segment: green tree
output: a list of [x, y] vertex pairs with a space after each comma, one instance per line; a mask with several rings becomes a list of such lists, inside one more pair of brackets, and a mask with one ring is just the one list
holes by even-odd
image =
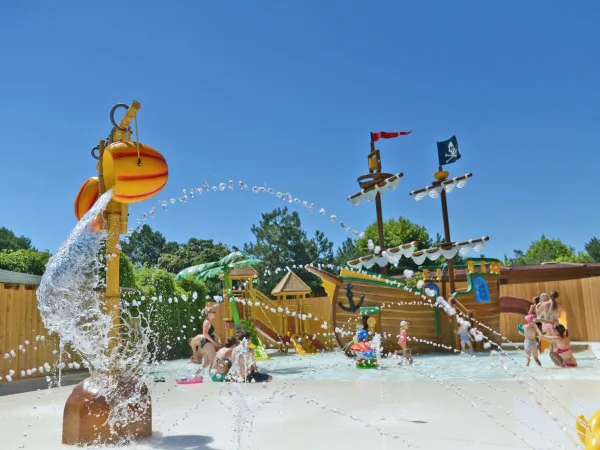
[[517, 249], [513, 250], [513, 255], [514, 256], [510, 257], [506, 254], [504, 254], [504, 259], [503, 264], [506, 266], [510, 266], [523, 265], [525, 264], [524, 259], [524, 252], [520, 250]]
[[43, 275], [47, 263], [51, 256], [49, 252], [41, 252], [31, 249], [21, 249], [10, 252], [0, 252], [0, 269], [17, 272], [38, 275]]
[[585, 249], [589, 256], [592, 261], [596, 262], [600, 262], [600, 239], [596, 237], [594, 237], [585, 245]]
[[[177, 296], [177, 287], [172, 274], [156, 268], [145, 266], [136, 272], [136, 280], [140, 293], [140, 310], [149, 321], [150, 327], [155, 334], [153, 345], [159, 357], [166, 359], [177, 358], [189, 354], [188, 340], [193, 330], [186, 327], [192, 315], [185, 301]], [[200, 316], [197, 311], [195, 317]]]
[[584, 262], [590, 259], [585, 253], [576, 251], [575, 247], [566, 245], [559, 239], [550, 239], [543, 235], [538, 240], [532, 241], [526, 252], [519, 250], [514, 250], [514, 255], [512, 258], [505, 255], [504, 260], [505, 265], [533, 265], [548, 262]]
[[335, 260], [336, 265], [341, 266], [347, 264], [348, 261], [355, 259], [361, 256], [363, 256], [358, 249], [354, 240], [348, 237], [337, 249], [336, 253]]
[[122, 251], [129, 256], [133, 264], [138, 265], [157, 265], [160, 255], [168, 251], [176, 251], [180, 244], [172, 242], [167, 243], [166, 239], [160, 231], [153, 231], [149, 225], [144, 224], [138, 232], [134, 233], [125, 240], [121, 242], [121, 247]]
[[[394, 247], [416, 241], [416, 249], [426, 249], [431, 247], [433, 242], [424, 226], [418, 225], [403, 217], [396, 219], [390, 219], [384, 223], [384, 239], [386, 248]], [[356, 246], [360, 256], [367, 255], [373, 253], [368, 248], [368, 240], [371, 239], [377, 247], [379, 241], [378, 236], [377, 221], [366, 228], [364, 238], [357, 241]], [[418, 267], [410, 258], [401, 258], [398, 267], [389, 266], [388, 274], [392, 275], [401, 273], [406, 269], [416, 270]]]
[[31, 240], [24, 236], [17, 237], [14, 232], [10, 230], [5, 227], [0, 227], [0, 252], [5, 251], [9, 252], [19, 250], [28, 250], [32, 249]]
[[[305, 231], [301, 230], [301, 221], [297, 212], [290, 213], [286, 207], [278, 208], [269, 213], [263, 213], [258, 224], [252, 226], [251, 230], [255, 238], [255, 242], [246, 243], [243, 248], [246, 253], [262, 260], [264, 264], [261, 271], [257, 288], [269, 294], [286, 272], [276, 272], [277, 268], [284, 269], [293, 265], [303, 266], [312, 262], [333, 262], [333, 246], [324, 236], [322, 232], [317, 232], [314, 239], [309, 239]], [[311, 287], [315, 296], [323, 290], [321, 280], [306, 271], [299, 271], [298, 276]]]
[[183, 244], [173, 252], [165, 252], [158, 258], [158, 267], [174, 274], [178, 273], [185, 268], [196, 265], [218, 260], [229, 254], [232, 250], [223, 243], [216, 243], [211, 239], [204, 239], [190, 238], [187, 243]]
[[119, 269], [120, 287], [133, 288], [137, 288], [137, 286], [135, 270], [131, 261], [128, 256], [122, 253], [120, 256], [119, 265]]

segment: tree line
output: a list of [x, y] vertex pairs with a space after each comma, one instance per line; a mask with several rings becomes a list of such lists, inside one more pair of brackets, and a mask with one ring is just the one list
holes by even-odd
[[[250, 257], [262, 260], [263, 264], [257, 267], [259, 275], [254, 286], [268, 295], [284, 275], [286, 267], [301, 267], [310, 263], [330, 264], [340, 266], [355, 258], [369, 254], [368, 241], [378, 242], [377, 224], [373, 223], [365, 231], [365, 237], [357, 240], [348, 238], [337, 247], [319, 230], [312, 237], [304, 230], [298, 213], [283, 207], [261, 215], [261, 220], [251, 228], [253, 239], [239, 247], [225, 243], [193, 237], [182, 243], [170, 241], [159, 231], [146, 224], [121, 242], [120, 285], [131, 290], [124, 297], [125, 301], [136, 300], [136, 308], [145, 313], [152, 309], [150, 326], [158, 335], [157, 344], [162, 357], [169, 358], [181, 357], [188, 354], [188, 339], [200, 332], [202, 323], [201, 313], [207, 298], [222, 294], [222, 281], [215, 279], [203, 282], [192, 279], [175, 280], [175, 275], [184, 268], [199, 264], [216, 261], [233, 251], [241, 250]], [[504, 265], [524, 265], [548, 262], [600, 262], [600, 239], [594, 237], [585, 246], [585, 251], [579, 251], [557, 239], [550, 239], [543, 235], [538, 240], [532, 241], [526, 251], [514, 250], [512, 256], [504, 255]], [[51, 252], [36, 249], [29, 238], [17, 235], [3, 226], [0, 230], [0, 269], [38, 275], [42, 275]], [[416, 224], [403, 217], [384, 222], [384, 237], [387, 248], [416, 240], [418, 249], [429, 248], [443, 240], [439, 234], [432, 238], [424, 226]], [[320, 279], [305, 270], [296, 270], [297, 274], [310, 286], [315, 296], [324, 295]], [[390, 268], [390, 275], [400, 274], [406, 269], [418, 269], [411, 259], [402, 259], [398, 267]]]

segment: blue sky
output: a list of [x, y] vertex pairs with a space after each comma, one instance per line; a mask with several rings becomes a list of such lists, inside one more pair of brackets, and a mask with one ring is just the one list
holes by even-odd
[[[316, 1], [286, 2], [272, 0], [257, 2], [161, 2], [157, 1], [99, 2], [10, 2], [1, 6], [0, 51], [3, 63], [0, 73], [0, 158], [1, 225], [30, 237], [37, 248], [55, 250], [74, 226], [73, 201], [78, 188], [96, 169], [88, 151], [110, 131], [108, 113], [113, 104], [140, 100], [140, 140], [160, 150], [169, 161], [170, 178], [167, 187], [157, 198], [131, 208], [133, 220], [160, 200], [181, 196], [181, 189], [242, 179], [252, 186], [266, 184], [324, 208], [359, 230], [375, 219], [374, 204], [350, 205], [345, 197], [357, 191], [356, 177], [365, 173], [370, 131], [414, 130], [411, 136], [379, 142], [385, 171], [405, 173], [398, 190], [384, 195], [384, 218], [403, 215], [435, 232], [442, 231], [440, 200], [427, 198], [417, 203], [407, 193], [429, 183], [437, 166], [435, 142], [457, 134], [463, 158], [448, 168], [453, 176], [474, 172], [469, 185], [448, 195], [453, 239], [461, 240], [487, 235], [492, 239], [483, 252], [492, 257], [524, 247], [544, 233], [580, 248], [594, 235], [599, 235], [600, 210], [595, 201], [600, 158], [597, 130], [600, 119], [598, 73], [600, 66], [600, 3], [584, 0], [567, 7], [559, 1], [454, 1], [400, 2]], [[212, 194], [161, 213], [150, 223], [172, 240], [186, 241], [191, 235], [240, 245], [251, 238], [250, 227], [260, 219], [260, 213], [283, 204], [272, 197], [235, 191]], [[317, 214], [299, 208], [303, 223], [310, 233], [319, 228], [337, 244], [347, 236], [343, 230]]]

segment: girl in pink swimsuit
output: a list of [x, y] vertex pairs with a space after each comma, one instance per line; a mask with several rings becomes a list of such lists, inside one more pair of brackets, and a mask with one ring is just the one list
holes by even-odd
[[[406, 321], [401, 321], [400, 326], [400, 330], [398, 344], [401, 348], [401, 350], [396, 350], [395, 355], [402, 354], [403, 358], [412, 365], [413, 361], [411, 355], [411, 351], [407, 347], [407, 329], [410, 324]], [[400, 361], [397, 365], [399, 365], [404, 361]]]

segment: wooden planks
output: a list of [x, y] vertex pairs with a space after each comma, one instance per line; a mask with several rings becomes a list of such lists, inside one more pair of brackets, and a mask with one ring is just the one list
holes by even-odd
[[[0, 376], [4, 379], [12, 369], [15, 373], [13, 379], [23, 378], [20, 372], [36, 369], [36, 372], [25, 376], [26, 378], [43, 376], [47, 373], [40, 373], [39, 369], [46, 363], [53, 367], [58, 363], [58, 354], [54, 354], [59, 348], [57, 335], [49, 336], [39, 313], [37, 303], [36, 286], [0, 283]], [[65, 364], [82, 361], [72, 350], [66, 349], [72, 356], [63, 355], [63, 360]], [[16, 356], [5, 359], [3, 355], [15, 351]], [[25, 352], [19, 349], [21, 345]], [[65, 371], [70, 370], [66, 366]]]

